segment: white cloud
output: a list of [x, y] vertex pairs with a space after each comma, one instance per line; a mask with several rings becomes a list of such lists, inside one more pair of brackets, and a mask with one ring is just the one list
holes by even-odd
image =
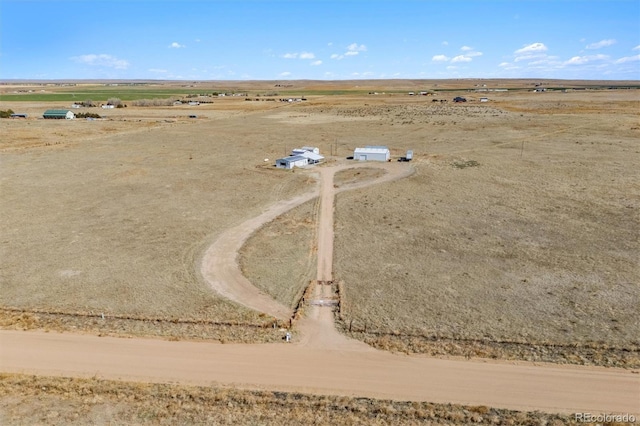
[[167, 73], [168, 71], [164, 69], [160, 69], [152, 68], [147, 71], [154, 73]]
[[462, 62], [469, 62], [473, 60], [469, 57], [464, 55], [460, 55], [451, 59], [452, 64], [453, 63]]
[[318, 66], [322, 64], [324, 62], [321, 60], [317, 60], [313, 62], [311, 62], [312, 67], [313, 66]]
[[351, 52], [363, 52], [367, 50], [366, 46], [364, 45], [358, 45], [357, 43], [353, 43], [347, 47], [347, 50]]
[[473, 48], [468, 46], [462, 46], [460, 50], [465, 51], [469, 51], [473, 50]]
[[586, 46], [586, 49], [599, 49], [601, 48], [610, 46], [616, 43], [616, 39], [605, 39], [607, 40], [602, 40], [598, 42], [590, 44]]
[[530, 55], [525, 55], [519, 56], [515, 58], [515, 62], [517, 62], [535, 59], [545, 58], [548, 55], [544, 54], [528, 54]]
[[432, 57], [432, 61], [437, 62], [445, 62], [449, 61], [450, 58], [445, 55], [441, 55], [436, 55]]
[[278, 75], [281, 77], [288, 77], [292, 75], [292, 73], [290, 72], [283, 72]]
[[285, 53], [282, 57], [286, 59], [314, 59], [315, 55], [312, 53], [308, 52], [304, 52], [298, 53], [299, 52], [295, 52], [293, 53]]
[[469, 52], [465, 54], [465, 56], [470, 57], [476, 57], [481, 56], [484, 54], [481, 52]]
[[97, 66], [108, 67], [118, 69], [127, 69], [130, 65], [128, 61], [117, 58], [111, 55], [105, 54], [88, 54], [74, 57], [70, 58], [76, 62], [84, 64], [93, 66]]
[[448, 41], [443, 41], [442, 44], [444, 46], [448, 46], [449, 45]]
[[177, 42], [173, 42], [167, 47], [172, 48], [185, 48], [186, 46], [181, 44]]
[[514, 53], [515, 57], [515, 62], [525, 61], [530, 60], [538, 60], [542, 59], [547, 58], [547, 54], [545, 52], [549, 49], [542, 43], [536, 42], [538, 43], [533, 43], [515, 51]]
[[517, 55], [527, 54], [531, 52], [544, 52], [548, 50], [546, 46], [542, 43], [536, 42], [537, 43], [533, 43], [515, 51], [514, 53]]
[[353, 43], [346, 47], [347, 48], [346, 52], [342, 54], [332, 54], [329, 58], [336, 60], [340, 60], [346, 57], [359, 55], [360, 52], [364, 52], [368, 50], [367, 49], [365, 45], [358, 45], [357, 43]]
[[[617, 64], [625, 63], [627, 62], [640, 61], [640, 55], [636, 55], [634, 56], [624, 57], [619, 59], [614, 62]], [[637, 48], [633, 50], [638, 50]]]
[[638, 46], [636, 46], [631, 50], [640, 50], [640, 45], [636, 45]]
[[585, 64], [589, 62], [605, 60], [609, 58], [607, 55], [590, 55], [586, 56], [575, 56], [570, 59], [569, 60], [564, 62], [564, 65], [580, 65]]

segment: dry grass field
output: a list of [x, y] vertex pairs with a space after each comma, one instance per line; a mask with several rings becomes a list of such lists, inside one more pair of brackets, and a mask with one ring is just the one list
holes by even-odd
[[[416, 174], [408, 179], [339, 195], [336, 210], [336, 276], [345, 282], [344, 319], [360, 332], [357, 336], [382, 347], [421, 352], [420, 335], [452, 342], [507, 342], [559, 346], [586, 346], [584, 353], [563, 361], [638, 365], [640, 325], [636, 310], [640, 303], [638, 257], [640, 225], [637, 213], [640, 202], [638, 171], [640, 102], [637, 93], [524, 93], [486, 105], [470, 104], [420, 108], [413, 106], [372, 107], [341, 113], [375, 117], [385, 131], [384, 143], [399, 149], [417, 148]], [[605, 356], [594, 355], [594, 349], [613, 350]], [[483, 348], [485, 356], [505, 356]], [[476, 353], [452, 350], [462, 356]], [[386, 343], [376, 337], [385, 334]], [[585, 354], [591, 361], [578, 358]]]
[[[181, 336], [184, 324], [240, 324], [250, 328], [268, 324], [268, 318], [217, 297], [203, 282], [196, 267], [205, 248], [224, 230], [253, 216], [272, 203], [309, 190], [315, 182], [308, 173], [275, 171], [271, 162], [295, 146], [312, 145], [346, 158], [356, 145], [388, 145], [396, 157], [413, 148], [416, 175], [402, 181], [340, 194], [337, 199], [335, 276], [344, 282], [343, 327], [350, 321], [366, 341], [376, 336], [369, 332], [495, 342], [531, 342], [552, 345], [591, 345], [638, 350], [640, 327], [635, 311], [640, 302], [638, 279], [638, 176], [639, 96], [636, 90], [470, 92], [454, 90], [476, 86], [472, 81], [393, 81], [349, 83], [305, 82], [282, 91], [308, 95], [304, 103], [259, 102], [230, 97], [196, 107], [132, 107], [110, 110], [90, 109], [106, 117], [102, 120], [49, 121], [38, 118], [45, 109], [66, 106], [58, 102], [0, 102], [0, 108], [29, 113], [29, 119], [2, 120], [2, 157], [2, 257], [0, 302], [4, 327], [26, 327], [84, 329], [100, 332]], [[313, 271], [313, 237], [316, 205], [310, 202], [268, 225], [248, 242], [240, 259], [244, 271], [260, 287], [290, 307]], [[486, 81], [489, 87], [532, 88], [531, 81]], [[265, 93], [275, 89], [255, 83], [234, 83], [235, 89]], [[345, 172], [337, 177], [337, 186], [365, 177]], [[434, 96], [407, 96], [407, 90], [436, 89]], [[220, 335], [195, 329], [185, 334], [197, 338]], [[466, 105], [449, 102], [456, 94], [468, 97]], [[264, 338], [243, 332], [238, 341]], [[72, 314], [94, 315], [88, 322]], [[104, 313], [110, 325], [95, 320]], [[480, 96], [488, 96], [491, 102], [479, 103]], [[559, 82], [567, 87], [581, 82]]]
[[[0, 106], [30, 113], [27, 120], [3, 120], [2, 155], [2, 256], [0, 304], [4, 307], [59, 313], [78, 313], [142, 319], [195, 320], [257, 324], [265, 322], [261, 315], [216, 297], [198, 276], [199, 256], [221, 231], [252, 216], [275, 201], [288, 198], [308, 188], [308, 178], [298, 174], [281, 174], [264, 165], [263, 158], [276, 158], [286, 145], [293, 147], [302, 135], [278, 125], [278, 120], [263, 118], [252, 120], [253, 110], [244, 108], [240, 114], [235, 110], [243, 101], [234, 99], [218, 111], [215, 104], [198, 109], [198, 120], [187, 119], [193, 109], [131, 108], [98, 112], [108, 117], [104, 120], [53, 121], [34, 118], [50, 105], [24, 104]], [[262, 103], [264, 109], [279, 107]]]
[[536, 412], [523, 412], [491, 408], [484, 406], [465, 406], [453, 404], [436, 404], [425, 402], [406, 402], [333, 396], [318, 396], [293, 393], [262, 391], [245, 391], [213, 386], [204, 387], [170, 384], [148, 384], [103, 380], [98, 378], [88, 379], [57, 378], [7, 374], [0, 374], [0, 420], [1, 424], [26, 425], [40, 424], [55, 425], [117, 424], [155, 425], [200, 424], [233, 425], [237, 424], [276, 425], [307, 424], [374, 425], [412, 425], [427, 424], [450, 425], [468, 424], [491, 425], [558, 425], [577, 424], [571, 416]]
[[[69, 107], [67, 102], [0, 101], [0, 109], [30, 114], [28, 119], [5, 119], [0, 124], [0, 227], [0, 327], [243, 342], [274, 342], [282, 337], [269, 318], [215, 295], [198, 273], [202, 254], [221, 232], [256, 215], [275, 202], [310, 190], [316, 183], [310, 172], [274, 170], [272, 161], [298, 146], [310, 144], [344, 159], [359, 145], [388, 145], [396, 158], [413, 148], [416, 174], [400, 181], [339, 193], [336, 205], [334, 275], [342, 291], [338, 326], [347, 334], [386, 350], [634, 367], [640, 366], [640, 272], [638, 268], [640, 187], [637, 160], [640, 149], [640, 93], [636, 90], [597, 90], [531, 93], [535, 81], [397, 81], [379, 82], [300, 82], [281, 90], [283, 96], [308, 96], [301, 104], [227, 98], [195, 107], [133, 107], [112, 110], [90, 109], [106, 117], [100, 120], [49, 121], [39, 118], [45, 109]], [[114, 382], [98, 379], [64, 379], [3, 374], [0, 378], [0, 424], [76, 424], [97, 423], [172, 424], [196, 423], [244, 424], [572, 424], [568, 416], [458, 406], [175, 385]], [[293, 306], [307, 282], [315, 276], [315, 229], [319, 203], [315, 200], [294, 209], [263, 227], [246, 242], [238, 261], [251, 282], [287, 306]], [[336, 187], [376, 176], [380, 171], [366, 168], [336, 174]], [[275, 90], [272, 84], [233, 82], [228, 87], [263, 95]], [[490, 87], [528, 90], [480, 93], [464, 90], [485, 83]], [[432, 96], [407, 96], [424, 89], [435, 90]], [[553, 84], [580, 87], [591, 83], [566, 81]], [[467, 96], [466, 104], [451, 104], [452, 97]]]

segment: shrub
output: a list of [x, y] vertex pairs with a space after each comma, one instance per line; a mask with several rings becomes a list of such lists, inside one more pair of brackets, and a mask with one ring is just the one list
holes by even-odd
[[101, 116], [100, 115], [95, 113], [84, 112], [82, 113], [78, 113], [76, 114], [76, 118], [101, 118]]
[[5, 111], [4, 110], [0, 110], [0, 118], [10, 118], [14, 111], [10, 109], [9, 109]]

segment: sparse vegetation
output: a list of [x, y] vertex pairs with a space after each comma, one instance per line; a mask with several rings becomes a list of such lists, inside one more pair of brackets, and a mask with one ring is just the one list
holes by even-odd
[[[345, 301], [339, 326], [350, 335], [384, 350], [450, 355], [628, 367], [638, 366], [638, 243], [637, 197], [634, 192], [638, 132], [636, 92], [547, 93], [543, 99], [524, 92], [495, 93], [491, 105], [433, 105], [428, 97], [363, 96], [349, 89], [318, 87], [294, 90], [309, 97], [309, 103], [282, 107], [274, 103], [218, 102], [198, 109], [211, 120], [187, 120], [164, 106], [193, 88], [76, 90], [76, 97], [142, 99], [140, 106], [110, 112], [109, 120], [83, 121], [6, 120], [3, 124], [13, 137], [0, 141], [3, 156], [2, 251], [0, 328], [74, 331], [123, 336], [208, 339], [230, 342], [273, 342], [282, 337], [270, 318], [229, 302], [211, 292], [197, 273], [201, 254], [221, 232], [263, 211], [268, 205], [308, 190], [311, 180], [302, 170], [284, 174], [263, 165], [263, 158], [273, 159], [300, 142], [320, 147], [324, 155], [335, 145], [342, 158], [358, 145], [388, 144], [397, 152], [415, 149], [417, 174], [402, 181], [338, 194], [336, 210], [335, 274]], [[0, 381], [0, 418], [23, 423], [86, 424], [86, 416], [105, 416], [115, 423], [162, 423], [233, 422], [240, 418], [259, 423], [442, 423], [567, 424], [568, 417], [470, 407], [198, 388], [3, 375]], [[266, 291], [288, 304], [313, 262], [313, 202], [273, 221], [250, 239], [240, 260], [247, 275]], [[42, 113], [42, 101], [78, 99], [70, 93], [1, 95], [2, 108], [20, 97], [20, 110], [35, 117]], [[369, 177], [365, 168], [336, 176], [338, 186]], [[310, 97], [321, 94], [346, 93], [340, 97]]]
[[462, 169], [470, 167], [475, 167], [480, 166], [478, 162], [474, 160], [454, 160], [452, 163], [453, 167], [457, 168], [458, 169]]
[[13, 113], [14, 115], [14, 111], [12, 109], [9, 109], [5, 110], [0, 110], [0, 118], [10, 118]]
[[113, 424], [248, 424], [275, 425], [308, 424], [373, 425], [402, 425], [425, 424], [451, 425], [466, 424], [493, 425], [551, 425], [555, 426], [576, 424], [572, 417], [565, 415], [495, 409], [484, 406], [469, 406], [423, 402], [409, 402], [337, 396], [319, 396], [296, 393], [240, 390], [217, 387], [207, 387], [161, 384], [149, 384], [92, 379], [41, 377], [13, 374], [0, 374], [0, 417], [8, 424], [29, 424], [72, 425], [104, 423]]
[[94, 118], [98, 119], [102, 117], [100, 115], [96, 113], [86, 112], [75, 113], [76, 118]]
[[147, 107], [154, 106], [152, 107], [164, 106], [168, 106], [172, 105], [175, 100], [171, 99], [165, 99], [155, 98], [153, 99], [144, 99], [134, 100], [129, 103], [134, 106], [143, 107]]

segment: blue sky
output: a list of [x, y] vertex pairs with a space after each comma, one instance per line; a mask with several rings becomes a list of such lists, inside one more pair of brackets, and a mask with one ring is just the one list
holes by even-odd
[[493, 1], [471, 0], [428, 1], [284, 0], [279, 1], [173, 0], [0, 0], [0, 79], [168, 79], [191, 80], [373, 79], [504, 78], [618, 79], [640, 80], [640, 0], [531, 0]]

